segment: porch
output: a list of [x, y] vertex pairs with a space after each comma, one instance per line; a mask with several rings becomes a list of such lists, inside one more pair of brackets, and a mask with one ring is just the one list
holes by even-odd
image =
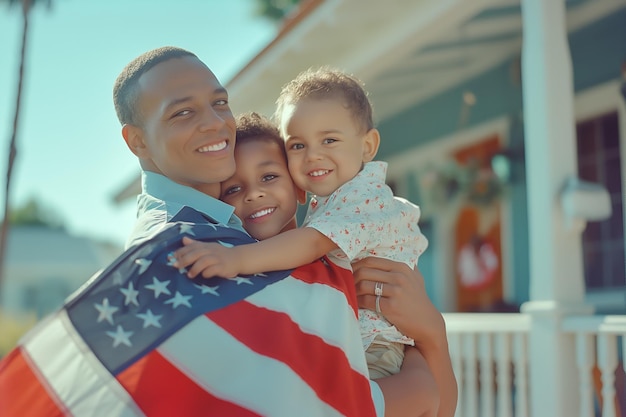
[[[626, 315], [538, 314], [534, 312], [516, 313], [445, 313], [450, 352], [459, 389], [456, 417], [524, 417], [533, 416], [626, 417]], [[546, 357], [555, 349], [554, 338], [558, 343], [559, 359], [547, 366], [542, 358], [529, 353], [532, 345], [537, 346], [545, 345]], [[553, 333], [546, 339], [545, 331]]]

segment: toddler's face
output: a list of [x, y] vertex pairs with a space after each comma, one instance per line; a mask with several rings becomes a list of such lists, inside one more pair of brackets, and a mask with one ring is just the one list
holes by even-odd
[[260, 139], [238, 144], [235, 150], [236, 171], [233, 176], [221, 184], [220, 199], [235, 207], [235, 214], [242, 220], [245, 230], [254, 238], [261, 240], [274, 236], [283, 231], [296, 227], [295, 217], [298, 201], [298, 192], [290, 176], [284, 156], [278, 144]]
[[[341, 100], [330, 98], [328, 99], [305, 99], [285, 106], [281, 118], [281, 131], [285, 139], [290, 173], [297, 186], [318, 196], [328, 196], [339, 187], [356, 176], [364, 162], [372, 161], [378, 146], [378, 133], [374, 128], [367, 132], [358, 124], [348, 109]], [[372, 135], [377, 140], [374, 144]]]

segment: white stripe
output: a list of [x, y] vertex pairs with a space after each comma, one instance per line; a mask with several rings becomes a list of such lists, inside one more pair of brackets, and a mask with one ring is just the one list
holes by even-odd
[[[369, 378], [357, 319], [354, 311], [348, 303], [343, 292], [324, 284], [311, 284], [292, 278], [286, 278], [250, 296], [245, 300], [259, 307], [263, 307], [274, 311], [287, 313], [299, 326], [303, 332], [319, 336], [329, 345], [336, 346], [345, 352], [352, 369]], [[330, 327], [329, 323], [334, 323]]]
[[33, 363], [38, 367], [40, 375], [44, 377], [59, 399], [73, 416], [108, 417], [131, 417], [144, 415], [136, 406], [129, 395], [112, 375], [103, 366], [76, 332], [64, 309], [60, 312], [50, 317], [22, 342], [23, 346]]
[[[262, 415], [276, 417], [291, 417], [301, 415], [326, 417], [340, 415], [337, 411], [319, 399], [314, 391], [290, 368], [282, 362], [259, 354], [251, 350], [205, 316], [196, 319], [180, 330], [161, 345], [158, 349], [160, 353], [200, 386], [217, 397], [236, 404]], [[198, 357], [198, 352], [203, 352], [204, 360]], [[274, 381], [281, 381], [277, 385]]]

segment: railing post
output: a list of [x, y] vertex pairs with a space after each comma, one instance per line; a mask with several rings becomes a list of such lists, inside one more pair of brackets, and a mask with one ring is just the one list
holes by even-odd
[[567, 38], [565, 0], [522, 0], [523, 26], [523, 43], [522, 58], [524, 115], [529, 227], [530, 279], [530, 301], [522, 306], [522, 311], [531, 315], [531, 327], [529, 335], [529, 362], [530, 416], [535, 417], [578, 416], [577, 396], [578, 392], [574, 337], [562, 334], [561, 325], [564, 316], [589, 312], [584, 306], [584, 283], [582, 270], [581, 229], [580, 224], [568, 224], [559, 203], [559, 196], [568, 178], [577, 177], [577, 167], [573, 102], [574, 97], [572, 67]]

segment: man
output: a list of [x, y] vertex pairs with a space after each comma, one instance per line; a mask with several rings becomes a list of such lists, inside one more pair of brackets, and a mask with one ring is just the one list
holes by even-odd
[[[408, 354], [401, 374], [370, 384], [357, 325], [355, 288], [350, 271], [319, 261], [297, 270], [227, 280], [191, 281], [170, 265], [168, 252], [180, 245], [181, 235], [218, 240], [226, 244], [245, 243], [247, 238], [231, 207], [217, 200], [221, 182], [234, 174], [235, 124], [226, 92], [212, 72], [193, 53], [177, 48], [166, 47], [147, 52], [129, 63], [115, 82], [114, 101], [126, 143], [142, 166], [142, 192], [138, 200], [138, 219], [124, 255], [86, 287], [40, 330], [31, 335], [17, 351], [0, 363], [0, 415], [24, 415], [33, 410], [32, 397], [46, 397], [45, 404], [36, 406], [37, 415], [177, 415], [350, 415], [394, 415], [421, 407], [422, 402], [439, 401], [430, 373], [417, 349]], [[423, 287], [408, 268], [371, 261], [357, 273], [357, 293], [362, 304], [373, 306], [374, 281], [384, 282], [386, 291], [379, 303], [382, 310], [432, 354], [448, 354], [441, 317], [430, 304], [416, 307], [416, 300], [403, 299], [408, 293], [423, 298]], [[434, 320], [418, 326], [410, 318], [415, 312]], [[21, 375], [36, 374], [37, 384], [31, 379], [20, 385], [14, 383]], [[54, 356], [44, 350], [54, 338]]]

